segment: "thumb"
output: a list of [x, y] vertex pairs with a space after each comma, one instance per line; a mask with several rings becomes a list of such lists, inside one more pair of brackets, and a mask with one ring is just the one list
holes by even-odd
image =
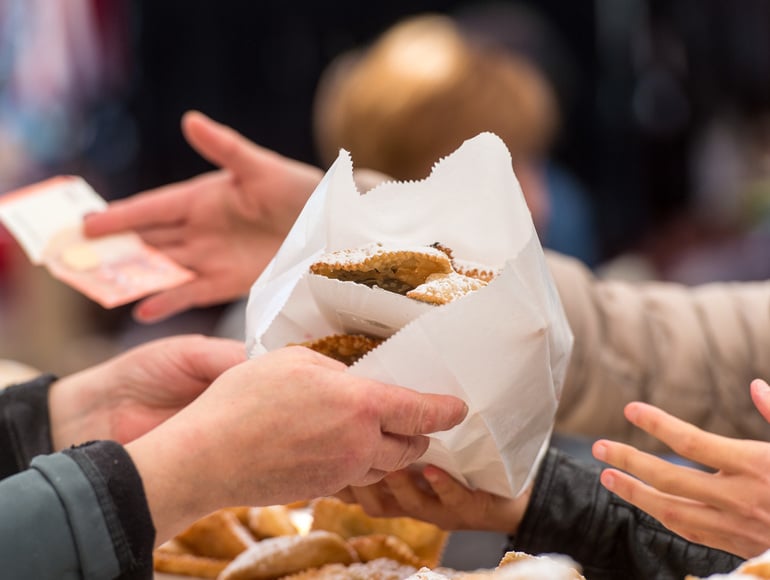
[[203, 157], [218, 167], [227, 169], [237, 176], [241, 176], [255, 167], [255, 156], [259, 156], [262, 152], [261, 148], [230, 127], [219, 123], [198, 111], [188, 111], [182, 117], [182, 131], [189, 144]]
[[768, 422], [770, 422], [770, 387], [767, 382], [761, 379], [754, 379], [751, 384], [751, 394], [755, 405], [759, 411]]
[[400, 387], [391, 386], [384, 394], [382, 402], [383, 413], [381, 419], [381, 428], [384, 432], [403, 435], [419, 435], [448, 430], [462, 422], [467, 414], [468, 408], [464, 401], [451, 395], [423, 394]]

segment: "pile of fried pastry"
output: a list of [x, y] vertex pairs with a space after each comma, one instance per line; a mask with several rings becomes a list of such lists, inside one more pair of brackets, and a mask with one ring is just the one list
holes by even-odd
[[[210, 514], [155, 550], [154, 563], [156, 572], [220, 580], [265, 580], [276, 579], [299, 580], [435, 580], [507, 578], [515, 579], [542, 578], [573, 580], [583, 578], [574, 566], [548, 557], [536, 557], [514, 552], [507, 553], [496, 569], [462, 572], [438, 566], [449, 534], [432, 524], [409, 518], [373, 518], [366, 515], [360, 506], [343, 502], [335, 498], [319, 498], [310, 503], [282, 506], [226, 508]], [[543, 574], [545, 568], [561, 571], [559, 576]]]

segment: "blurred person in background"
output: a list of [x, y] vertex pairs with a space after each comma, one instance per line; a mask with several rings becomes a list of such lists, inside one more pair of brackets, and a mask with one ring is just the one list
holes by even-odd
[[548, 157], [560, 123], [559, 103], [550, 82], [532, 61], [484, 35], [485, 44], [464, 33], [456, 21], [445, 15], [423, 14], [406, 18], [384, 32], [371, 46], [339, 56], [321, 76], [314, 106], [314, 133], [322, 165], [329, 166], [341, 147], [350, 152], [356, 166], [379, 172], [399, 181], [426, 178], [435, 162], [458, 148], [463, 141], [487, 130], [502, 138], [512, 155], [514, 168], [544, 246], [578, 258], [592, 266], [597, 259], [596, 232], [591, 204], [586, 192]]

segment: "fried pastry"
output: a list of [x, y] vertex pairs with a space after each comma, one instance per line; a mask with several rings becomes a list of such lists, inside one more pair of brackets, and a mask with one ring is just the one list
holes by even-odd
[[304, 346], [322, 354], [344, 363], [349, 367], [371, 350], [377, 347], [383, 340], [360, 334], [336, 334], [323, 337], [318, 339], [297, 344]]
[[247, 525], [255, 537], [259, 539], [278, 536], [293, 535], [297, 534], [298, 532], [291, 519], [288, 509], [282, 505], [273, 505], [275, 506], [255, 507], [249, 509]]
[[492, 576], [514, 580], [538, 580], [542, 578], [548, 578], [554, 580], [585, 580], [579, 569], [579, 565], [567, 556], [557, 554], [536, 556], [524, 552], [510, 551], [505, 554]]
[[362, 563], [353, 563], [349, 565], [331, 564], [315, 569], [310, 569], [284, 578], [284, 580], [402, 580], [415, 572], [415, 568], [387, 558], [382, 558]]
[[446, 304], [463, 296], [468, 293], [480, 289], [488, 284], [483, 280], [462, 275], [455, 272], [447, 274], [433, 274], [428, 277], [425, 282], [412, 290], [406, 293], [407, 297], [433, 304], [441, 305]]
[[219, 510], [199, 520], [177, 536], [176, 540], [183, 545], [193, 554], [206, 557], [230, 560], [254, 544], [255, 540], [249, 531], [240, 521], [236, 511], [228, 510]]
[[232, 561], [220, 574], [219, 580], [268, 580], [293, 574], [311, 568], [316, 568], [333, 563], [349, 564], [358, 561], [358, 557], [354, 549], [339, 535], [328, 531], [317, 530], [304, 535], [284, 536], [265, 539], [254, 544]]
[[224, 570], [231, 560], [206, 557], [188, 553], [182, 553], [166, 551], [159, 548], [153, 552], [153, 563], [155, 571], [171, 574], [190, 576], [198, 578], [205, 578], [216, 579], [220, 573]]
[[361, 561], [366, 562], [383, 558], [387, 558], [398, 562], [404, 564], [419, 568], [426, 564], [415, 554], [413, 550], [406, 542], [395, 536], [384, 534], [369, 534], [371, 535], [353, 537], [348, 539], [348, 543], [355, 549]]
[[455, 259], [452, 250], [448, 247], [438, 242], [430, 246], [445, 253], [449, 258], [455, 272], [462, 275], [489, 283], [497, 274], [495, 271], [480, 267], [476, 264], [473, 264], [461, 261]]
[[425, 282], [429, 275], [439, 273], [449, 273], [453, 270], [450, 258], [443, 252], [430, 246], [395, 249], [388, 249], [379, 244], [375, 244], [358, 249], [343, 250], [327, 253], [310, 266], [311, 273], [343, 281], [351, 281], [373, 287], [379, 287], [385, 290], [403, 294]]
[[345, 539], [373, 534], [393, 535], [404, 541], [414, 552], [417, 557], [428, 566], [433, 567], [438, 565], [449, 534], [432, 524], [407, 517], [391, 518], [374, 518], [367, 515], [359, 505], [346, 503], [334, 497], [326, 497], [315, 500], [313, 507], [313, 530], [327, 530], [338, 534]]
[[739, 567], [738, 571], [743, 574], [752, 575], [761, 578], [770, 579], [770, 562], [747, 562]]

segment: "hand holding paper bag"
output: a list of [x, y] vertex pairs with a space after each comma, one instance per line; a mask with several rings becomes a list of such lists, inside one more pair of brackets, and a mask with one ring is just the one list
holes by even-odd
[[[510, 155], [501, 140], [487, 132], [465, 142], [456, 152], [437, 163], [431, 175], [421, 182], [385, 183], [362, 195], [354, 188], [351, 157], [343, 151], [314, 192], [270, 266], [252, 287], [247, 312], [247, 345], [252, 356], [292, 343], [379, 325], [383, 317], [412, 299], [394, 294], [386, 297], [386, 307], [379, 301], [387, 291], [328, 279], [342, 291], [330, 293], [337, 316], [329, 315], [330, 300], [317, 300], [310, 283], [309, 266], [326, 252], [357, 248], [380, 242], [384, 247], [429, 246], [437, 242], [451, 249], [456, 260], [499, 272], [489, 284], [447, 305], [418, 307], [401, 321], [381, 323], [392, 336], [350, 368], [349, 372], [425, 392], [457, 395], [468, 403], [470, 410], [466, 422], [448, 432], [436, 434], [422, 462], [436, 464], [467, 485], [512, 498], [534, 477], [539, 460], [547, 445], [571, 349], [572, 337], [512, 166]], [[351, 329], [351, 319], [365, 326]]]

